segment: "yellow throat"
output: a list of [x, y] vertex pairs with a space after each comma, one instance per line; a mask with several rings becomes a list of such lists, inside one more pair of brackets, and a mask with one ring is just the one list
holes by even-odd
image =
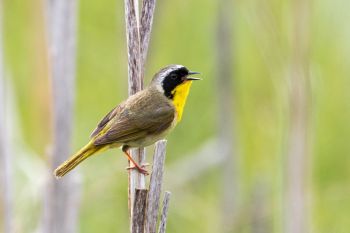
[[177, 114], [177, 122], [179, 122], [181, 120], [183, 111], [186, 101], [192, 82], [193, 81], [187, 81], [182, 84], [178, 85], [172, 92], [173, 96], [173, 103], [175, 107]]

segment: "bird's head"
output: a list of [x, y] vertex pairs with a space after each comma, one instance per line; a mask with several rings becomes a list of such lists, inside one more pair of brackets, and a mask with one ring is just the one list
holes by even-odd
[[165, 96], [171, 99], [173, 99], [176, 89], [180, 88], [180, 86], [185, 86], [185, 85], [189, 87], [191, 82], [195, 80], [200, 80], [200, 78], [190, 77], [190, 75], [199, 74], [198, 72], [190, 71], [184, 66], [182, 65], [168, 65], [160, 70], [153, 78], [151, 84], [151, 85], [156, 86], [163, 92]]

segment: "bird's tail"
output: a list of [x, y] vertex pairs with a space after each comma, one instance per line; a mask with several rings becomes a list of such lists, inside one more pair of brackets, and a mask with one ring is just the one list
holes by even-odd
[[64, 162], [58, 167], [55, 169], [54, 174], [56, 178], [60, 178], [64, 176], [66, 174], [73, 169], [84, 160], [89, 157], [93, 154], [97, 152], [101, 151], [106, 147], [104, 146], [95, 146], [92, 141], [85, 146], [81, 149], [75, 154], [70, 157], [69, 159]]

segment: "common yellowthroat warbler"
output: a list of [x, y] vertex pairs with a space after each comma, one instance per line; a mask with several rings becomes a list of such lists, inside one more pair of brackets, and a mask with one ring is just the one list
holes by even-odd
[[63, 176], [74, 168], [85, 159], [94, 154], [110, 148], [118, 147], [122, 147], [122, 150], [138, 171], [144, 174], [149, 173], [133, 160], [128, 151], [131, 147], [144, 147], [150, 145], [163, 138], [172, 130], [181, 119], [186, 101], [192, 81], [200, 79], [189, 76], [199, 73], [190, 71], [185, 67], [181, 65], [169, 65], [158, 72], [153, 78], [149, 86], [143, 90], [131, 96], [109, 112], [100, 122], [92, 133], [90, 142], [58, 167], [53, 174], [58, 178]]

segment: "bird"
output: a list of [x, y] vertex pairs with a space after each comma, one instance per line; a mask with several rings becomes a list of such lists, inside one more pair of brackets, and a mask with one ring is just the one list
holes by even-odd
[[61, 178], [83, 161], [92, 155], [105, 150], [113, 148], [121, 148], [128, 159], [139, 172], [148, 176], [148, 172], [143, 166], [138, 164], [131, 156], [129, 152], [130, 148], [146, 147], [167, 136], [181, 120], [184, 108], [192, 82], [201, 79], [196, 77], [191, 76], [200, 73], [192, 71], [182, 65], [171, 64], [165, 67], [155, 74], [150, 83], [146, 88], [130, 96], [110, 111], [98, 124], [91, 134], [89, 142], [77, 152], [55, 169], [54, 174], [55, 178]]

